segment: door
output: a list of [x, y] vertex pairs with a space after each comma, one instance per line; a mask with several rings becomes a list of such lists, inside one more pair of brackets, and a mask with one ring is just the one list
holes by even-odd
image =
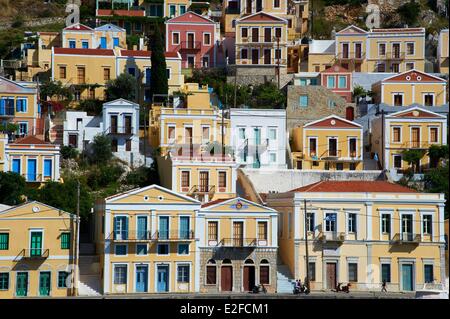
[[38, 231], [34, 231], [32, 232], [31, 233], [30, 253], [31, 258], [33, 256], [41, 256], [42, 254], [42, 232]]
[[113, 133], [117, 133], [118, 121], [117, 115], [112, 115], [110, 118], [111, 121], [110, 126], [110, 132]]
[[346, 119], [350, 121], [353, 121], [354, 119], [354, 111], [353, 107], [347, 107], [346, 110]]
[[188, 33], [187, 35], [188, 43], [188, 47], [189, 49], [193, 49], [194, 47], [194, 34], [192, 33]]
[[259, 50], [257, 49], [252, 49], [252, 64], [259, 64]]
[[42, 272], [40, 273], [39, 282], [39, 295], [42, 296], [48, 296], [50, 295], [51, 279], [51, 273], [49, 272]]
[[342, 48], [343, 52], [342, 53], [343, 58], [345, 58], [345, 59], [349, 57], [349, 44], [347, 43], [343, 43]]
[[193, 131], [192, 127], [185, 127], [185, 143], [190, 145], [193, 144], [192, 135], [192, 131]]
[[159, 219], [159, 234], [158, 238], [161, 239], [169, 239], [169, 217], [167, 216], [160, 216]]
[[27, 166], [27, 180], [30, 181], [36, 181], [37, 176], [36, 175], [37, 164], [36, 163], [36, 159], [28, 159]]
[[336, 263], [326, 263], [326, 278], [327, 288], [330, 289], [336, 289]]
[[169, 269], [167, 265], [159, 265], [157, 268], [157, 292], [168, 292], [169, 274]]
[[147, 287], [148, 277], [148, 266], [146, 265], [138, 265], [140, 266], [136, 266], [136, 292], [146, 292], [148, 291]]
[[329, 156], [337, 156], [337, 140], [334, 138], [330, 138], [329, 141]]
[[201, 172], [200, 173], [200, 192], [204, 193], [208, 192], [209, 188], [209, 172], [205, 171]]
[[420, 128], [412, 128], [411, 135], [412, 133], [412, 139], [411, 137], [412, 143], [412, 147], [416, 148], [420, 147]]
[[190, 221], [190, 217], [186, 216], [182, 216], [181, 218], [180, 216], [180, 238], [183, 239], [189, 239]]
[[48, 159], [45, 159], [44, 162], [44, 177], [47, 178], [51, 178], [52, 174], [52, 160]]
[[257, 28], [252, 28], [252, 42], [254, 43], [258, 43], [259, 41], [259, 29]]
[[237, 222], [233, 222], [233, 244], [235, 247], [239, 247], [243, 246], [243, 233], [244, 223], [241, 221]]
[[361, 43], [356, 43], [355, 46], [355, 58], [360, 59], [362, 56], [362, 52]]
[[27, 296], [28, 284], [28, 273], [26, 272], [18, 272], [16, 278], [16, 296]]
[[106, 49], [107, 47], [107, 41], [106, 37], [101, 37], [101, 43], [100, 45], [102, 49]]
[[264, 31], [264, 42], [272, 42], [272, 38], [271, 34], [272, 36], [271, 28], [265, 28]]
[[195, 64], [195, 56], [189, 55], [187, 58], [187, 65], [188, 63], [187, 67], [190, 68], [194, 68]]
[[125, 116], [125, 133], [127, 134], [131, 134], [132, 132], [132, 116]]
[[412, 241], [413, 239], [413, 233], [412, 229], [413, 227], [413, 216], [412, 214], [408, 214], [406, 215], [402, 215], [402, 240], [407, 241]]
[[395, 43], [394, 45], [393, 43], [393, 58], [399, 58], [400, 56], [400, 45], [399, 43]]
[[253, 266], [244, 266], [243, 273], [243, 281], [244, 291], [250, 291], [254, 288], [255, 284], [255, 267]]
[[128, 220], [126, 216], [116, 216], [114, 219], [114, 231], [115, 233], [114, 238], [120, 240], [124, 240], [128, 239]]
[[413, 265], [411, 264], [402, 264], [402, 271], [401, 269], [402, 277], [402, 290], [405, 291], [413, 291]]
[[144, 239], [149, 239], [149, 237], [147, 234], [147, 217], [145, 216], [138, 216], [137, 219], [137, 239], [143, 240]]
[[15, 173], [20, 174], [20, 159], [13, 159], [12, 164], [12, 171]]
[[232, 266], [222, 266], [221, 269], [221, 291], [232, 291], [233, 281], [232, 270]]

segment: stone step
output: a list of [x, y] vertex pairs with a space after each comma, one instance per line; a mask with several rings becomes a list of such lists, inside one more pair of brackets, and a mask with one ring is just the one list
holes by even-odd
[[100, 290], [101, 292], [100, 285], [100, 277], [96, 275], [92, 276], [80, 275], [78, 294], [81, 296], [99, 296], [101, 295]]

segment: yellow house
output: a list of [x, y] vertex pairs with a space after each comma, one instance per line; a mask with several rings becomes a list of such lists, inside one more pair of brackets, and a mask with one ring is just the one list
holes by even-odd
[[[312, 61], [309, 64], [308, 72], [318, 72], [327, 67], [321, 65], [326, 62], [328, 65], [339, 64], [346, 69], [352, 72], [378, 72], [397, 73], [415, 69], [423, 72], [425, 68], [425, 28], [419, 28], [372, 29], [368, 31], [362, 29], [354, 25], [350, 25], [335, 34], [334, 47], [334, 53], [329, 50], [325, 50], [320, 55], [313, 53]], [[324, 45], [328, 43], [324, 42], [322, 44], [332, 50], [332, 45]], [[313, 52], [320, 51], [316, 48]], [[319, 70], [317, 70], [317, 65], [319, 65]]]
[[361, 125], [334, 115], [308, 123], [302, 127], [293, 129], [293, 167], [305, 170], [363, 170], [363, 130]]
[[[335, 58], [336, 51], [335, 46], [335, 40], [315, 40], [313, 39], [310, 44], [308, 50], [308, 72], [322, 72], [332, 66], [336, 63]], [[299, 59], [299, 63], [302, 63], [302, 59]]]
[[36, 135], [43, 137], [44, 133], [44, 119], [41, 117], [39, 105], [37, 99], [37, 90], [35, 86], [24, 85], [24, 84], [13, 81], [0, 76], [0, 124], [7, 125], [7, 123], [13, 123], [18, 125], [17, 136]]
[[444, 194], [428, 193], [420, 193], [400, 185], [382, 181], [322, 181], [284, 193], [269, 193], [266, 200], [269, 207], [275, 208], [280, 212], [279, 229], [279, 250], [281, 259], [289, 268], [293, 276], [304, 281], [308, 278], [312, 290], [326, 290], [335, 289], [338, 283], [351, 283], [350, 290], [367, 290], [380, 291], [382, 282], [386, 281], [388, 291], [414, 291], [422, 288], [424, 284], [436, 281], [445, 284], [444, 239], [444, 213], [445, 201]]
[[236, 64], [240, 66], [268, 66], [272, 67], [280, 65], [286, 73], [287, 57], [287, 49], [288, 33], [287, 31], [288, 21], [277, 16], [263, 12], [259, 12], [254, 14], [244, 17], [236, 21]]
[[201, 263], [196, 266], [200, 268], [200, 292], [247, 292], [252, 290], [255, 285], [262, 284], [271, 294], [277, 290], [277, 251], [278, 243], [277, 230], [278, 214], [276, 210], [256, 204], [240, 197], [224, 200], [218, 200], [203, 204], [198, 214], [197, 220], [200, 240], [198, 244]]
[[24, 297], [63, 297], [73, 295], [73, 269], [75, 257], [76, 216], [50, 206], [35, 201], [31, 201], [0, 211], [0, 299]]
[[409, 168], [408, 163], [403, 160], [403, 152], [409, 150], [417, 150], [423, 152], [423, 156], [419, 162], [414, 165], [415, 173], [422, 173], [424, 169], [436, 167], [437, 163], [431, 163], [427, 151], [431, 145], [447, 145], [447, 117], [418, 107], [414, 107], [384, 116], [384, 120], [380, 117], [372, 121], [372, 134], [371, 138], [373, 151], [377, 153], [380, 161], [384, 169], [391, 171], [391, 173], [400, 177], [404, 171]]
[[449, 29], [440, 30], [438, 46], [437, 50], [439, 67], [439, 72], [445, 74], [449, 74]]
[[103, 49], [113, 49], [116, 47], [127, 48], [126, 37], [126, 30], [113, 24], [105, 24], [94, 29], [82, 24], [78, 23], [67, 27], [62, 30], [62, 48], [80, 48], [87, 49], [91, 48], [96, 49], [96, 48]]
[[428, 107], [437, 106], [442, 106], [447, 103], [446, 97], [447, 91], [447, 81], [441, 78], [416, 70], [410, 70], [397, 75], [391, 76], [372, 85], [372, 90], [375, 94], [374, 98], [374, 102], [378, 104], [383, 103], [388, 105], [397, 107], [406, 106], [417, 104]]
[[143, 293], [183, 293], [199, 291], [199, 255], [197, 251], [197, 224], [196, 213], [200, 208], [200, 202], [157, 185], [146, 186], [109, 197], [96, 204], [96, 243], [102, 267], [103, 293], [108, 294]]
[[28, 80], [32, 80], [35, 76], [42, 72], [48, 72], [51, 68], [51, 47], [61, 47], [61, 32], [37, 32], [37, 42], [35, 48], [31, 48], [26, 50], [27, 72]]
[[[8, 143], [8, 138], [5, 134], [0, 134], [0, 158], [2, 158], [0, 166], [4, 172], [9, 171], [19, 174], [24, 177], [27, 183], [41, 183], [51, 181], [59, 181], [60, 177], [60, 149], [59, 145], [51, 144], [31, 135]], [[3, 148], [3, 157], [1, 152]]]
[[167, 17], [172, 18], [178, 16], [179, 16], [187, 12], [191, 4], [196, 1], [188, 0], [166, 0], [164, 6], [164, 16]]

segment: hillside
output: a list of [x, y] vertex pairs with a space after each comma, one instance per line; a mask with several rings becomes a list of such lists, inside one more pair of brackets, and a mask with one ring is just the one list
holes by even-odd
[[0, 0], [0, 23], [4, 23], [16, 19], [19, 15], [24, 21], [31, 19], [39, 18], [58, 17], [63, 17], [65, 14], [64, 10], [64, 5], [66, 2], [66, 0], [54, 0], [51, 2], [46, 2], [43, 0]]

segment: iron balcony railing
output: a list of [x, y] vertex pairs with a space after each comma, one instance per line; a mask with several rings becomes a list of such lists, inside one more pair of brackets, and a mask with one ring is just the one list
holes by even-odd
[[281, 37], [274, 36], [272, 35], [254, 36], [250, 34], [246, 37], [241, 37], [241, 41], [235, 44], [239, 46], [242, 45], [259, 45], [263, 46], [267, 45], [272, 46], [277, 45], [277, 43], [284, 44], [285, 40]]
[[107, 134], [116, 135], [132, 135], [134, 131], [134, 128], [131, 126], [110, 126], [106, 131]]
[[167, 231], [163, 230], [158, 230], [160, 231], [157, 231], [153, 234], [152, 238], [157, 241], [183, 241], [194, 240], [195, 238], [194, 231], [188, 230], [171, 230]]
[[201, 41], [181, 41], [179, 45], [179, 49], [182, 50], [200, 50], [201, 48]]
[[151, 232], [147, 230], [116, 230], [118, 231], [113, 231], [107, 239], [111, 239], [115, 241], [145, 241], [152, 240]]
[[222, 238], [220, 242], [216, 245], [222, 247], [256, 247], [259, 241], [255, 238]]
[[49, 249], [39, 248], [31, 248], [29, 249], [23, 249], [20, 254], [21, 257], [27, 259], [45, 259], [49, 257]]
[[421, 234], [417, 234], [408, 232], [404, 232], [402, 233], [398, 233], [393, 236], [391, 240], [391, 243], [394, 244], [399, 244], [406, 243], [417, 244], [421, 242], [422, 238], [421, 239]]
[[152, 232], [148, 230], [120, 230], [116, 231], [113, 231], [108, 238], [110, 240], [121, 242], [149, 241], [156, 241], [187, 240], [191, 240], [195, 239], [194, 235], [194, 231], [188, 230], [171, 230], [167, 231], [161, 230], [157, 231], [152, 234]]
[[337, 60], [361, 60], [365, 59], [365, 54], [366, 53], [357, 51], [355, 52], [339, 52], [336, 57]]

